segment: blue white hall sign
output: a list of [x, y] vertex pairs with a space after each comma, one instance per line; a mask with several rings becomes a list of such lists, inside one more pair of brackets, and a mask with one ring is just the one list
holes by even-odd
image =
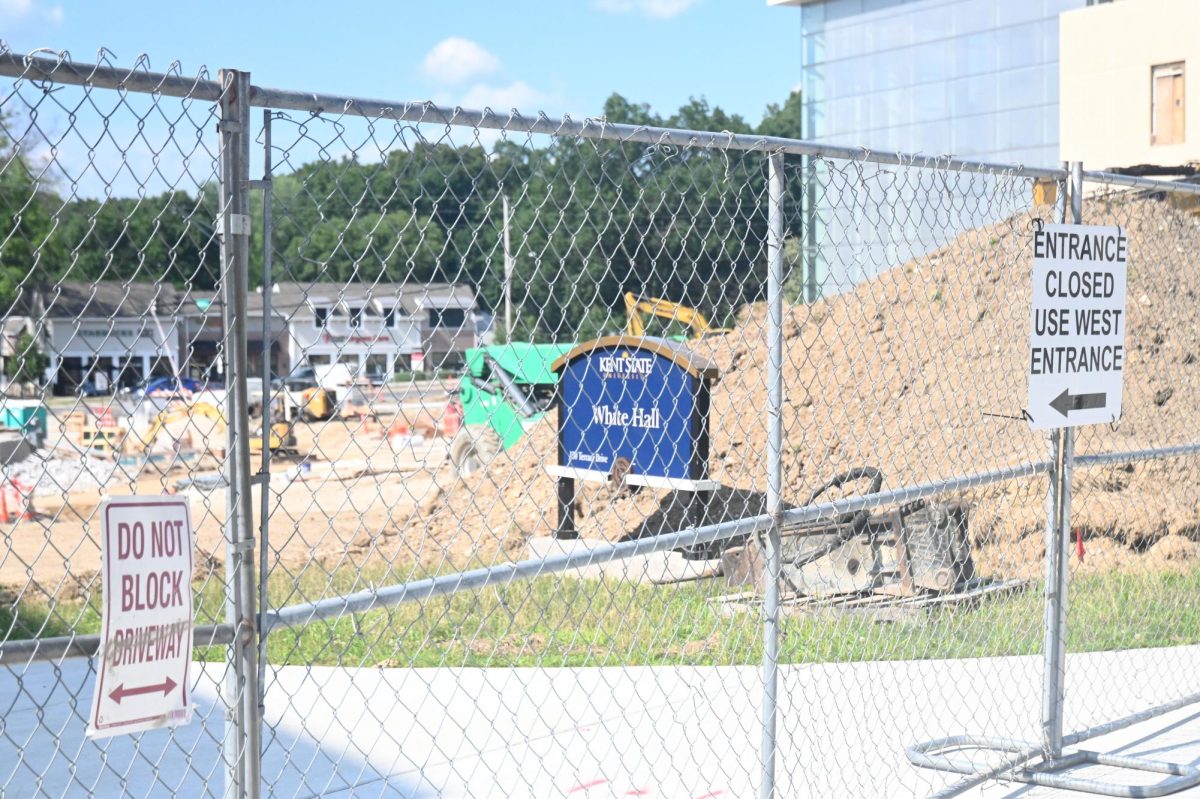
[[1041, 429], [1114, 422], [1121, 417], [1125, 359], [1126, 293], [1128, 242], [1126, 232], [1119, 227], [1049, 224], [1034, 232], [1033, 280], [1027, 411], [1032, 429]]
[[699, 490], [708, 487], [697, 484], [708, 479], [710, 387], [719, 374], [715, 366], [678, 343], [664, 339], [609, 336], [579, 345], [556, 361], [552, 368], [559, 373], [559, 469], [551, 470], [561, 477], [602, 480], [622, 479], [631, 484]]

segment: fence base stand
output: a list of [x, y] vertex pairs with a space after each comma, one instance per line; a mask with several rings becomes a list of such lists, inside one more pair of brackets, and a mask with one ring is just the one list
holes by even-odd
[[[939, 739], [916, 745], [905, 750], [909, 761], [916, 766], [978, 777], [984, 772], [970, 759], [955, 758], [954, 754], [966, 751], [990, 751], [1007, 754], [1009, 758], [997, 768], [986, 771], [990, 777], [1065, 790], [1117, 797], [1158, 797], [1167, 796], [1200, 784], [1200, 768], [1180, 764], [1081, 750], [1066, 752], [1059, 759], [1034, 761], [1042, 757], [1040, 744], [1010, 739], [963, 735]], [[1133, 785], [1075, 777], [1063, 772], [1078, 767], [1092, 765], [1169, 775], [1168, 779], [1149, 785]]]

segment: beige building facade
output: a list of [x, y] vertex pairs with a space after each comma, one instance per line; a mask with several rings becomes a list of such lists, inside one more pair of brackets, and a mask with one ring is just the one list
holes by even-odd
[[1200, 0], [1121, 0], [1068, 11], [1060, 16], [1060, 130], [1062, 159], [1081, 160], [1088, 169], [1127, 169], [1143, 166], [1171, 168], [1200, 165]]

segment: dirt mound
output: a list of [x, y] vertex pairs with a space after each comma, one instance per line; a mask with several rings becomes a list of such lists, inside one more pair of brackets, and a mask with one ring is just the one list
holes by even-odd
[[[926, 255], [891, 269], [847, 292], [809, 305], [789, 305], [784, 313], [784, 495], [795, 504], [832, 475], [864, 464], [881, 467], [891, 488], [1045, 459], [1049, 450], [1046, 434], [1032, 432], [1022, 418], [1026, 387], [1032, 215], [1024, 214], [964, 234]], [[1192, 442], [1200, 412], [1200, 314], [1196, 313], [1195, 253], [1200, 251], [1200, 219], [1149, 197], [1115, 197], [1088, 207], [1104, 210], [1088, 223], [1121, 225], [1130, 235], [1129, 287], [1124, 416], [1119, 424], [1078, 429], [1077, 455]], [[442, 553], [518, 552], [525, 537], [552, 534], [556, 515], [554, 483], [543, 468], [557, 459], [553, 413], [489, 469], [447, 489], [430, 511], [427, 530]], [[1176, 459], [1077, 470], [1072, 518], [1091, 537], [1096, 562], [1120, 566], [1163, 540], [1193, 540], [1200, 525], [1200, 478], [1193, 459]], [[723, 374], [712, 396], [712, 477], [731, 489], [710, 518], [731, 518], [760, 509], [766, 463], [766, 308], [761, 305], [746, 306], [734, 333], [694, 343], [694, 348], [717, 362]], [[1035, 477], [970, 491], [972, 535], [981, 561], [996, 570], [1025, 571], [1040, 558], [1045, 517], [1044, 478]], [[583, 536], [613, 539], [638, 534], [664, 507], [662, 493], [616, 494], [605, 487], [583, 486], [578, 526]], [[1173, 562], [1194, 558], [1197, 549], [1171, 544]]]

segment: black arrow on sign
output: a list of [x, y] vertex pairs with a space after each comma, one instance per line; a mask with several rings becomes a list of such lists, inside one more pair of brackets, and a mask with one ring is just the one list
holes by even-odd
[[123, 683], [118, 685], [109, 695], [112, 700], [118, 704], [120, 704], [123, 698], [130, 696], [155, 693], [160, 692], [165, 696], [178, 685], [168, 676], [163, 683], [149, 685], [130, 688], [125, 688]]
[[1071, 389], [1067, 388], [1050, 403], [1051, 407], [1059, 412], [1062, 416], [1067, 417], [1070, 411], [1102, 408], [1106, 406], [1106, 393], [1077, 394], [1073, 395], [1069, 393]]

